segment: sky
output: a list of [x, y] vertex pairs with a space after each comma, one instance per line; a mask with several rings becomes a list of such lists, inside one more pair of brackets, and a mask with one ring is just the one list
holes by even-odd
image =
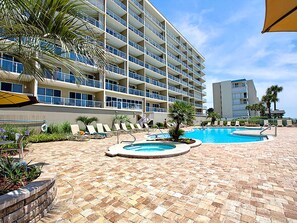
[[286, 110], [285, 117], [297, 118], [297, 32], [278, 32], [261, 34], [264, 22], [265, 12], [265, 0], [247, 0], [249, 1], [221, 0], [149, 0], [183, 35], [205, 58], [205, 76], [207, 89], [206, 104], [208, 108], [213, 107], [212, 87], [212, 83], [228, 80], [233, 80], [245, 78], [249, 80], [253, 79], [259, 99], [265, 94], [267, 88], [273, 85], [283, 86], [283, 90], [279, 95], [279, 101], [277, 108]]

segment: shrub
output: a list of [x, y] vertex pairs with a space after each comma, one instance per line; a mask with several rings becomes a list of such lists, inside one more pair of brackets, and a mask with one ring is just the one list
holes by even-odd
[[30, 165], [25, 162], [19, 162], [13, 159], [13, 158], [6, 157], [4, 158], [0, 158], [0, 179], [1, 177], [0, 186], [0, 195], [4, 194], [8, 192], [19, 188], [20, 187], [24, 186], [30, 182], [38, 177], [41, 173], [41, 167], [39, 166], [34, 165]]
[[156, 125], [160, 128], [164, 128], [164, 124], [159, 122], [157, 122]]
[[178, 129], [177, 133], [176, 134], [176, 129], [175, 128], [171, 128], [169, 131], [169, 133], [170, 137], [174, 139], [178, 139], [179, 137], [183, 136], [185, 131], [181, 129]]
[[28, 137], [27, 141], [33, 143], [49, 142], [54, 141], [62, 141], [70, 139], [68, 134], [62, 134], [54, 133], [52, 134], [43, 134], [33, 135]]
[[64, 122], [60, 124], [50, 124], [48, 127], [47, 133], [53, 134], [57, 133], [55, 134], [60, 134], [71, 133], [71, 128], [70, 123], [66, 121], [67, 122]]

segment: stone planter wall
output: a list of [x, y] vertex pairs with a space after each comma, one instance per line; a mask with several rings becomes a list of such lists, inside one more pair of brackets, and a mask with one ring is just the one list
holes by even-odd
[[55, 181], [57, 177], [53, 174], [51, 175], [42, 173], [38, 178], [26, 186], [18, 190], [12, 191], [4, 195], [0, 196], [0, 223], [9, 223], [14, 222], [18, 223], [29, 222], [36, 222], [44, 216], [48, 212], [51, 207], [56, 195], [57, 190]]

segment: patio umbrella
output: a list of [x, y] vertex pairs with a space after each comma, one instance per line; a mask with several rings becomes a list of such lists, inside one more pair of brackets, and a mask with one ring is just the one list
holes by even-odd
[[15, 107], [20, 107], [33, 104], [38, 103], [38, 101], [36, 97], [27, 95], [25, 94], [10, 92], [4, 91], [0, 91], [0, 108]]
[[266, 0], [266, 13], [264, 25], [262, 32], [262, 33], [269, 32], [288, 32], [297, 31], [297, 0]]

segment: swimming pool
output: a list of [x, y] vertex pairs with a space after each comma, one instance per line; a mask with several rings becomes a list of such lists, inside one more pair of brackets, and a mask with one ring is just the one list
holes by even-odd
[[131, 150], [139, 152], [151, 152], [162, 151], [174, 149], [176, 146], [171, 144], [163, 143], [138, 143], [129, 145], [123, 147], [123, 149], [127, 150]]
[[[253, 142], [257, 142], [264, 141], [264, 137], [256, 136], [244, 136], [232, 134], [234, 131], [238, 131], [247, 130], [244, 128], [207, 128], [205, 129], [194, 129], [191, 131], [186, 131], [184, 137], [187, 138], [198, 139], [202, 141], [202, 143], [240, 143]], [[156, 136], [159, 138], [168, 138], [170, 134], [160, 134], [156, 135], [153, 135], [148, 138], [152, 139], [156, 138]]]

